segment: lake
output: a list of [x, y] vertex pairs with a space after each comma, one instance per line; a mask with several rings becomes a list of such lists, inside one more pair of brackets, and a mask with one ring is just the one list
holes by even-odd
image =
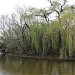
[[43, 59], [32, 59], [28, 58], [30, 59], [26, 58], [20, 57], [4, 56], [0, 56], [0, 75], [75, 75], [75, 61], [69, 61], [57, 60]]

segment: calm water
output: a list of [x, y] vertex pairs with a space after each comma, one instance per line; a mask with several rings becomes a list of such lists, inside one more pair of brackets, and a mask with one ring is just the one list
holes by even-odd
[[45, 59], [27, 59], [19, 57], [4, 57], [0, 56], [0, 75], [75, 75], [75, 61], [60, 61]]

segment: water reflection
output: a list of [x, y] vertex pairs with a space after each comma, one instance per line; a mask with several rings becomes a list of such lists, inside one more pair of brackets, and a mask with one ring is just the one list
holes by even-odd
[[0, 75], [75, 75], [75, 61], [60, 61], [45, 59], [27, 59], [19, 57], [5, 57], [1, 56], [3, 57], [0, 56]]

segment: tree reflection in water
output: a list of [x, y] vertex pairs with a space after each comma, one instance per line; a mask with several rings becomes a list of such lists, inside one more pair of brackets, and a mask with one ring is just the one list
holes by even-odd
[[28, 59], [20, 57], [8, 57], [10, 56], [2, 57], [0, 55], [0, 75], [75, 75], [75, 61], [63, 61], [57, 60], [43, 59]]

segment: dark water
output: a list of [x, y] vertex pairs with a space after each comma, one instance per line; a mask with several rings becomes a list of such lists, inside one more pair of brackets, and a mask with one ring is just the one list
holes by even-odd
[[27, 59], [19, 57], [6, 57], [0, 56], [0, 75], [75, 75], [75, 61], [61, 61], [57, 60], [43, 59]]

